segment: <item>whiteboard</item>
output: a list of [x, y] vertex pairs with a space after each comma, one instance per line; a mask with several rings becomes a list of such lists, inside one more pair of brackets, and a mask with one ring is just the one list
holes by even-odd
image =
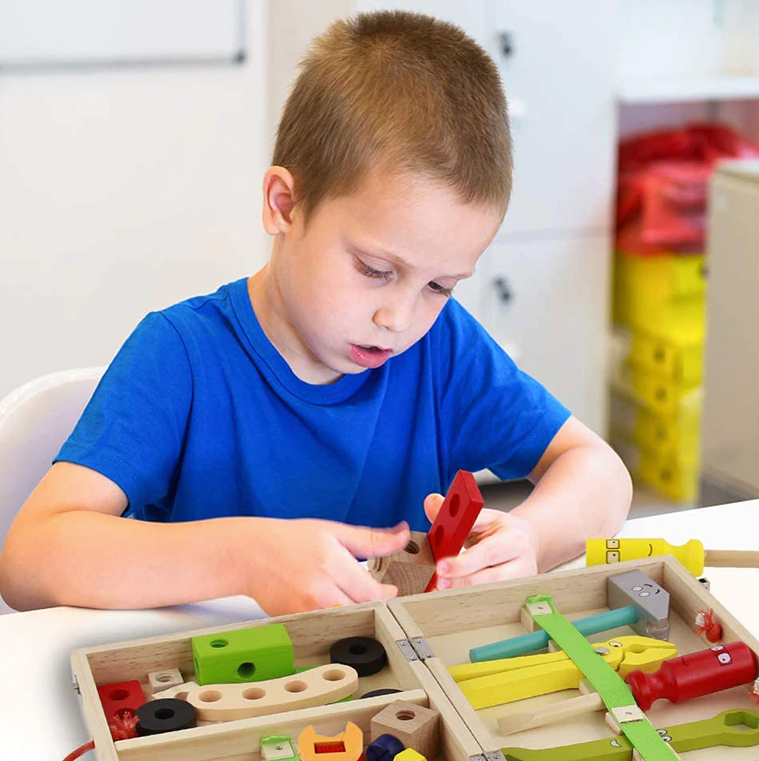
[[152, 64], [215, 61], [242, 61], [245, 55], [244, 0], [0, 0], [0, 72], [33, 68], [123, 66]]

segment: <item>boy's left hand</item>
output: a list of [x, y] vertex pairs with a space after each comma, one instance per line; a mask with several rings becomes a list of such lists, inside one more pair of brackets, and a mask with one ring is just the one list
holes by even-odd
[[[468, 586], [534, 575], [538, 573], [537, 562], [538, 541], [536, 531], [530, 523], [518, 516], [492, 509], [483, 508], [480, 513], [465, 544], [467, 549], [458, 556], [440, 560], [436, 567], [438, 578], [437, 589], [443, 589]], [[441, 494], [429, 494], [425, 500], [424, 507], [428, 519], [433, 522], [445, 499]]]

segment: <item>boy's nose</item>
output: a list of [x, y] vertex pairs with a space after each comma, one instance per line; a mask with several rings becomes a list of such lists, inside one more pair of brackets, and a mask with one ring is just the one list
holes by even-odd
[[374, 314], [373, 321], [377, 326], [395, 333], [402, 333], [408, 330], [411, 326], [413, 317], [414, 303], [412, 299], [400, 299], [392, 303], [383, 304]]

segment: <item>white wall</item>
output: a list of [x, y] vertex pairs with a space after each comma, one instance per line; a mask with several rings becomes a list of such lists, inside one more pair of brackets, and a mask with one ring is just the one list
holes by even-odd
[[265, 0], [248, 0], [248, 60], [243, 66], [186, 67], [48, 74], [0, 74], [0, 398], [22, 382], [50, 371], [107, 363], [139, 319], [147, 312], [254, 272], [268, 255], [268, 242], [260, 222], [260, 183], [270, 155], [267, 94], [267, 17]]

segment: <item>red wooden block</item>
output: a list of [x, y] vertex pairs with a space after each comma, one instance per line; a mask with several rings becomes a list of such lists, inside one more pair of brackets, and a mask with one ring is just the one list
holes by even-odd
[[[446, 495], [445, 500], [428, 534], [429, 543], [436, 562], [444, 558], [458, 555], [462, 548], [484, 504], [483, 498], [472, 473], [467, 471], [459, 470]], [[434, 590], [437, 583], [436, 573], [429, 582], [426, 591]]]
[[657, 699], [665, 698], [676, 703], [753, 682], [757, 675], [757, 660], [750, 648], [742, 642], [733, 642], [664, 661], [658, 671], [650, 675], [638, 670], [631, 672], [624, 678], [632, 692], [639, 707], [646, 712]]
[[107, 721], [112, 722], [115, 716], [129, 710], [132, 714], [146, 702], [146, 697], [138, 680], [121, 682], [98, 686], [97, 689]]

